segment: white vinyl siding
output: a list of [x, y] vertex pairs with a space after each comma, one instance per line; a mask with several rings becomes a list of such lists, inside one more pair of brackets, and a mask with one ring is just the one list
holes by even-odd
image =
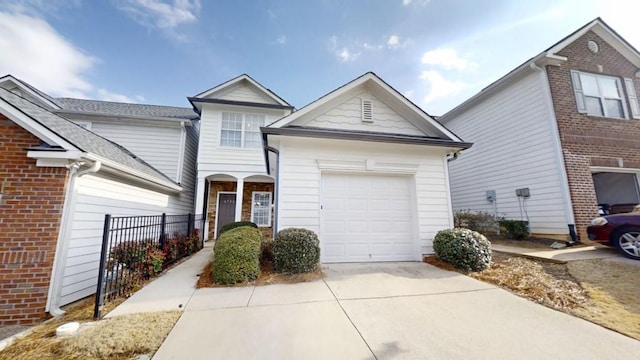
[[544, 83], [546, 76], [534, 73], [524, 76], [463, 112], [446, 119], [445, 125], [464, 140], [473, 143], [472, 147], [462, 152], [458, 158], [449, 164], [453, 210], [493, 211], [493, 204], [486, 200], [486, 191], [495, 189], [497, 197], [497, 213], [510, 219], [524, 219], [515, 192], [519, 188], [529, 187], [531, 196], [527, 201], [527, 209], [533, 233], [544, 234], [568, 234], [567, 210], [565, 205], [560, 161], [553, 129], [556, 125], [550, 105], [546, 100]]
[[[244, 82], [234, 86], [218, 94], [215, 94], [215, 98], [226, 100], [246, 102], [255, 103], [260, 103], [273, 104], [280, 105], [275, 100], [267, 96], [260, 90], [254, 86], [248, 83]], [[208, 96], [209, 99], [213, 96]]]
[[222, 116], [220, 142], [220, 147], [230, 147], [257, 148], [261, 147], [261, 138], [260, 127], [265, 126], [265, 116], [257, 114], [248, 114], [228, 112], [223, 112]]
[[271, 204], [272, 192], [253, 192], [252, 195], [251, 222], [252, 222], [261, 227], [271, 227]]
[[[311, 120], [303, 125], [312, 127], [347, 130], [358, 131], [366, 131], [410, 135], [424, 136], [426, 134], [416, 127], [381, 101], [371, 94], [364, 93], [346, 100], [342, 103]], [[365, 100], [369, 102], [369, 105], [365, 106]], [[366, 96], [364, 101], [362, 96]], [[364, 113], [368, 111], [368, 115]]]
[[68, 245], [66, 254], [60, 254], [64, 265], [61, 295], [61, 305], [67, 304], [95, 293], [96, 288], [105, 214], [120, 216], [173, 214], [183, 213], [181, 209], [177, 209], [175, 199], [168, 195], [92, 175], [85, 175], [76, 180], [70, 219], [71, 229], [67, 239]]
[[432, 239], [438, 231], [452, 226], [446, 175], [445, 149], [421, 146], [363, 142], [353, 142], [334, 140], [306, 139], [283, 137], [280, 141], [280, 159], [279, 180], [280, 184], [278, 219], [278, 228], [301, 227], [317, 232], [322, 243], [323, 232], [320, 225], [321, 187], [321, 171], [318, 160], [339, 160], [361, 164], [363, 170], [358, 173], [385, 175], [385, 170], [366, 172], [365, 167], [367, 160], [371, 160], [381, 168], [388, 166], [415, 166], [415, 174], [410, 176], [412, 215], [415, 221], [413, 230], [419, 253], [432, 253]]
[[139, 125], [111, 122], [107, 123], [101, 122], [93, 122], [91, 131], [112, 141], [124, 147], [143, 160], [175, 181], [178, 177], [179, 157], [181, 153], [181, 142], [182, 134], [181, 129], [178, 124], [174, 127], [168, 127], [149, 125]]
[[571, 78], [573, 83], [577, 106], [580, 112], [595, 116], [600, 116], [614, 118], [628, 118], [626, 111], [626, 104], [624, 98], [622, 86], [619, 78], [608, 76], [575, 71], [571, 71]]

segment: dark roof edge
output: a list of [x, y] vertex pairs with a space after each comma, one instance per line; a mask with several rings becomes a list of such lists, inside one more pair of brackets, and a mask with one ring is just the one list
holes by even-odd
[[192, 103], [212, 103], [230, 105], [244, 106], [253, 107], [267, 108], [274, 109], [293, 109], [294, 107], [289, 105], [289, 106], [282, 105], [276, 104], [270, 104], [250, 102], [240, 101], [227, 100], [217, 99], [205, 99], [193, 97], [186, 98]]
[[425, 145], [466, 149], [471, 147], [472, 143], [452, 141], [443, 139], [396, 134], [387, 134], [366, 132], [343, 131], [327, 129], [307, 128], [281, 128], [261, 127], [261, 132], [265, 135], [274, 135], [318, 138], [348, 140], [407, 144]]
[[195, 112], [194, 116], [190, 118], [184, 117], [167, 117], [149, 116], [139, 115], [119, 114], [99, 112], [86, 111], [74, 110], [51, 110], [52, 113], [59, 115], [83, 115], [99, 117], [111, 117], [132, 119], [141, 120], [167, 121], [172, 122], [181, 122], [197, 120], [199, 118]]

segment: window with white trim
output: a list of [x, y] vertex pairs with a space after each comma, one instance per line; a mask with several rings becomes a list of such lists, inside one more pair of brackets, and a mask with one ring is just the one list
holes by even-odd
[[261, 227], [267, 227], [271, 226], [271, 206], [272, 192], [252, 192], [252, 198], [251, 221], [257, 225]]
[[261, 138], [260, 127], [265, 125], [265, 115], [224, 112], [222, 114], [220, 145], [228, 147], [259, 148], [261, 145]]
[[[624, 119], [629, 118], [627, 111], [627, 107], [622, 83], [620, 78], [598, 74], [587, 73], [576, 71], [571, 71], [571, 75], [578, 111], [589, 115]], [[637, 100], [632, 80], [625, 78], [624, 80], [627, 88], [627, 96], [632, 112], [632, 117], [636, 118], [640, 118]]]

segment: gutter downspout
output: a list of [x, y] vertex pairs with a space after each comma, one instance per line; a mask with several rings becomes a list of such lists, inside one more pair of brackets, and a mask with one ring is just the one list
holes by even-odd
[[569, 245], [581, 242], [575, 231], [575, 221], [570, 192], [565, 162], [564, 160], [557, 119], [555, 115], [555, 110], [553, 106], [553, 102], [546, 69], [538, 66], [533, 59], [529, 65], [531, 69], [537, 71], [541, 76], [541, 81], [547, 106], [551, 119], [551, 127], [553, 142], [556, 148], [557, 160], [559, 166], [561, 183], [560, 187], [563, 194], [563, 202], [565, 206], [567, 221], [567, 225], [569, 230], [570, 240]]
[[[274, 196], [275, 197], [274, 202], [274, 213], [273, 236], [274, 241], [278, 231], [278, 220], [279, 198], [279, 176], [280, 170], [279, 166], [280, 158], [279, 150], [276, 149], [270, 146], [266, 146], [266, 150], [275, 154], [276, 158], [276, 173], [275, 177]], [[266, 172], [269, 174], [269, 170]]]
[[75, 187], [76, 179], [86, 174], [98, 172], [101, 167], [101, 163], [97, 161], [89, 168], [79, 171], [80, 167], [86, 163], [77, 161], [66, 166], [69, 170], [69, 181], [68, 181], [60, 224], [60, 228], [57, 241], [57, 246], [52, 269], [52, 277], [47, 299], [46, 310], [52, 315], [57, 317], [66, 313], [60, 307], [61, 292], [65, 266], [69, 243], [68, 242], [71, 230], [71, 217], [75, 203]]

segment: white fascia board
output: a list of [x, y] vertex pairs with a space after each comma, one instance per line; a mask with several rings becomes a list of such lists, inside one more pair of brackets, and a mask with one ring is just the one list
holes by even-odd
[[49, 129], [28, 116], [12, 105], [0, 98], [0, 113], [49, 145], [54, 145], [59, 146], [66, 150], [72, 150], [81, 151], [79, 149]]
[[[130, 115], [116, 115], [105, 113], [98, 113], [79, 111], [60, 110], [58, 111], [52, 111], [56, 114], [62, 116], [71, 121], [93, 121], [109, 123], [110, 122], [114, 122], [131, 123], [133, 119], [136, 123], [146, 124], [144, 123], [151, 124], [155, 126], [172, 127], [178, 127], [182, 125], [191, 126], [192, 119], [160, 117], [154, 117]], [[82, 119], [76, 119], [79, 115]]]
[[29, 87], [24, 85], [22, 81], [17, 79], [10, 75], [0, 78], [3, 82], [8, 80], [18, 87], [23, 91], [40, 100], [50, 106], [54, 109], [61, 109], [57, 104], [42, 96], [33, 90]]
[[102, 163], [101, 171], [102, 170], [113, 173], [115, 175], [130, 178], [162, 188], [166, 191], [175, 192], [183, 192], [183, 187], [169, 181], [164, 181], [144, 173], [108, 159], [98, 155], [89, 153], [83, 157], [93, 161], [98, 161]]
[[83, 156], [84, 152], [74, 150], [68, 151], [49, 151], [45, 150], [41, 151], [33, 150], [27, 151], [27, 157], [37, 159], [79, 159]]

